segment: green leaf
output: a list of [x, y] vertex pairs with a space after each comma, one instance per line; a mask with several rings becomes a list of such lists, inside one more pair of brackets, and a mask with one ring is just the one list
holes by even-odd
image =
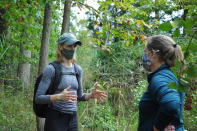
[[192, 65], [188, 67], [187, 72], [188, 76], [192, 78], [197, 78], [197, 65]]
[[176, 71], [179, 70], [180, 70], [182, 63], [180, 61], [176, 61], [175, 66], [170, 69], [173, 71], [177, 76], [179, 72]]
[[182, 85], [178, 86], [175, 82], [172, 82], [169, 84], [169, 88], [175, 89], [180, 92], [187, 92], [188, 90], [186, 86], [180, 86]]
[[178, 28], [179, 26], [179, 21], [177, 19], [175, 22], [174, 20], [171, 24], [173, 28]]
[[163, 23], [158, 27], [162, 30], [165, 31], [171, 31], [172, 27], [172, 26], [170, 22], [165, 22]]
[[181, 30], [177, 29], [173, 32], [174, 37], [179, 37], [180, 35], [180, 31]]
[[126, 41], [125, 44], [126, 48], [127, 47], [130, 45], [130, 41]]
[[192, 34], [193, 34], [193, 28], [192, 28], [194, 24], [194, 20], [192, 19], [187, 19], [185, 22], [184, 26], [187, 33]]
[[188, 78], [187, 80], [185, 79], [180, 79], [179, 81], [181, 86], [187, 87], [188, 86], [189, 86]]
[[197, 53], [197, 44], [195, 43], [191, 43], [190, 47], [189, 48], [190, 51], [194, 53]]

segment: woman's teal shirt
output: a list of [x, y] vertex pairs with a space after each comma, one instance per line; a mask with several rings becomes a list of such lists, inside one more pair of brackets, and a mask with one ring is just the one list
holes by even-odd
[[177, 84], [179, 83], [178, 80], [174, 74], [172, 73], [167, 65], [162, 65], [159, 69], [152, 73], [148, 75], [148, 81], [149, 85], [146, 91], [142, 97], [139, 104], [139, 120], [138, 131], [153, 131], [153, 127], [155, 127], [161, 131], [163, 131], [165, 127], [169, 125], [170, 124], [174, 125], [176, 129], [176, 131], [184, 131], [182, 115], [183, 109], [184, 93], [181, 93], [174, 89], [168, 87], [171, 82], [175, 82]]

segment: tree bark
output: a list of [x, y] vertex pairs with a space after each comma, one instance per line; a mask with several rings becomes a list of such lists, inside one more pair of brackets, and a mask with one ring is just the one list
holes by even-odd
[[50, 4], [48, 3], [46, 3], [45, 7], [44, 16], [44, 20], [43, 27], [42, 36], [41, 45], [40, 56], [39, 67], [38, 74], [42, 73], [42, 72], [48, 63], [48, 50], [50, 35], [50, 30], [52, 15], [52, 9]]
[[[30, 71], [31, 67], [30, 63], [23, 61], [19, 63], [18, 70], [18, 76], [22, 81], [22, 87], [24, 88], [26, 88], [30, 87]], [[25, 49], [24, 45], [22, 43], [20, 46], [20, 53], [21, 55], [26, 57], [31, 58], [31, 51]]]
[[69, 26], [70, 20], [71, 6], [72, 0], [66, 0], [64, 4], [64, 11], [63, 18], [62, 27], [61, 34], [66, 33], [64, 32], [69, 32]]
[[[38, 75], [41, 74], [48, 63], [48, 50], [50, 35], [50, 30], [52, 15], [52, 9], [50, 4], [47, 0], [45, 7], [44, 14], [44, 19], [42, 35], [41, 45], [40, 56], [39, 67], [38, 71]], [[36, 117], [37, 125], [37, 130], [40, 131], [44, 131], [44, 125], [45, 119], [43, 118]]]

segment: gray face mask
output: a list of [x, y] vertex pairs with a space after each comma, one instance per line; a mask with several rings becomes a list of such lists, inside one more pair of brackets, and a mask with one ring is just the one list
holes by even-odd
[[75, 51], [76, 50], [73, 50], [63, 49], [61, 52], [67, 60], [69, 60], [73, 58]]

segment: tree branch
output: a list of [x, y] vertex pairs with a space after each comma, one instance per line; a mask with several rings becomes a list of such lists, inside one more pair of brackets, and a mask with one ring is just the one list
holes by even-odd
[[98, 15], [99, 13], [99, 12], [91, 6], [88, 5], [78, 1], [75, 2], [81, 5], [87, 7], [85, 8], [90, 8], [96, 12]]

